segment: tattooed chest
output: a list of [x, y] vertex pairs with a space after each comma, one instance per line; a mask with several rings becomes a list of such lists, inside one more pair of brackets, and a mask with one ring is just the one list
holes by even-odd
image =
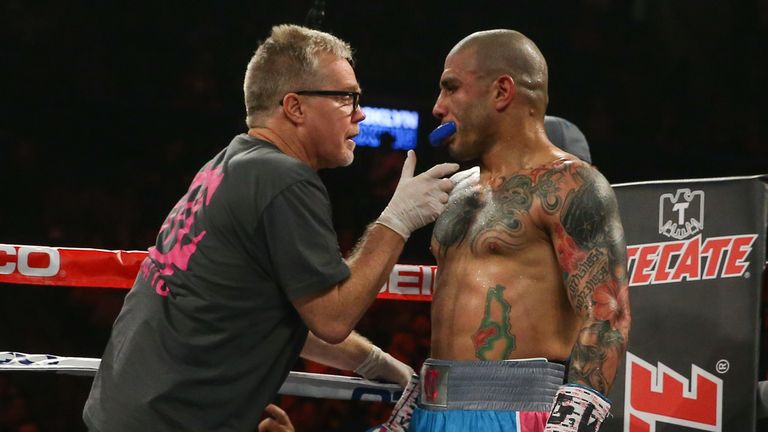
[[522, 247], [528, 230], [532, 229], [531, 216], [530, 212], [534, 201], [534, 196], [530, 179], [524, 176], [517, 176], [505, 181], [501, 186], [494, 188], [475, 185], [454, 192], [449, 204], [436, 222], [433, 237], [440, 250], [440, 255], [444, 255], [451, 247], [468, 247], [474, 253], [502, 253]]

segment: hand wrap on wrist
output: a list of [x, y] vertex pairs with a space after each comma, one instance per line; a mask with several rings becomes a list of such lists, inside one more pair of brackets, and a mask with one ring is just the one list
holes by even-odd
[[610, 412], [610, 401], [599, 393], [587, 387], [575, 384], [563, 384], [558, 390], [549, 419], [544, 430], [546, 432], [565, 432], [598, 431], [601, 425]]
[[414, 373], [405, 387], [402, 395], [396, 404], [387, 422], [369, 430], [369, 432], [405, 432], [409, 430], [411, 419], [415, 408], [418, 402], [418, 398], [420, 393], [420, 377]]

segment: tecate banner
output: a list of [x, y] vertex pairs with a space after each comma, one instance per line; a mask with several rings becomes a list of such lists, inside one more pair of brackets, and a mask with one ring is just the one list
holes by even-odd
[[766, 177], [751, 177], [639, 183], [615, 186], [627, 240], [632, 327], [625, 362], [610, 393], [613, 415], [600, 431], [624, 432], [754, 431], [757, 372], [761, 277], [765, 261], [766, 237]]

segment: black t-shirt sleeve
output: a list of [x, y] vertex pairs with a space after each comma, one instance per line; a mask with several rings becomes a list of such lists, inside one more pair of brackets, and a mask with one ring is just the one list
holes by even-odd
[[290, 299], [318, 293], [330, 288], [350, 276], [349, 268], [343, 260], [331, 219], [331, 211], [327, 192], [319, 181], [304, 180], [287, 187], [273, 198], [262, 214], [263, 229], [267, 240], [274, 277]]

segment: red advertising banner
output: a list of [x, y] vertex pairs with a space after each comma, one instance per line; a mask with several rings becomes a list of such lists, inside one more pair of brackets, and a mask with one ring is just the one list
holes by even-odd
[[4, 283], [105, 288], [130, 288], [139, 270], [140, 264], [147, 255], [147, 251], [113, 251], [94, 249], [70, 248], [0, 244], [0, 282]]
[[[148, 254], [146, 251], [115, 251], [94, 249], [0, 244], [0, 283], [43, 285], [69, 287], [113, 288], [129, 289], [133, 284], [141, 263]], [[379, 299], [430, 301], [434, 285], [436, 266], [397, 264], [378, 295]]]

